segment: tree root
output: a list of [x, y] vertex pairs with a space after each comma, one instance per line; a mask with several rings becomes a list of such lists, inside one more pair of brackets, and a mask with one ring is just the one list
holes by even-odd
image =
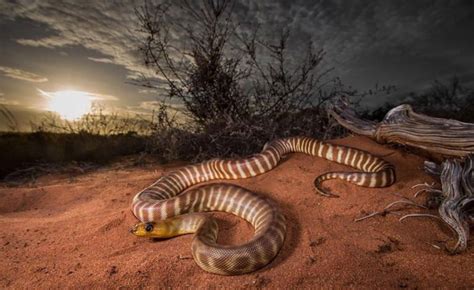
[[440, 205], [438, 210], [440, 216], [445, 223], [457, 233], [457, 241], [455, 245], [447, 248], [450, 253], [457, 254], [466, 250], [468, 242], [470, 229], [469, 224], [472, 219], [474, 206], [474, 155], [470, 154], [464, 160], [454, 159], [445, 160], [441, 165], [441, 171], [440, 178], [442, 186], [442, 190], [444, 198]]
[[[425, 187], [413, 194], [416, 198], [421, 192], [427, 192], [435, 197], [428, 197], [427, 204], [431, 198], [437, 199], [439, 216], [425, 213], [412, 213], [406, 214], [399, 218], [400, 222], [411, 217], [426, 217], [439, 219], [445, 223], [453, 232], [458, 237], [454, 246], [446, 245], [446, 250], [451, 254], [457, 254], [466, 250], [468, 244], [470, 229], [470, 224], [474, 224], [474, 188], [473, 184], [474, 176], [474, 155], [470, 155], [463, 160], [455, 159], [447, 160], [440, 165], [440, 177], [442, 186], [442, 190], [434, 188], [434, 184], [429, 184], [425, 183], [412, 186], [412, 188]], [[378, 215], [383, 216], [396, 211], [390, 209], [396, 205], [403, 204], [413, 206], [424, 209], [430, 208], [430, 206], [424, 206], [408, 198], [401, 196], [402, 199], [389, 203], [384, 209], [356, 219], [354, 221], [358, 222]], [[395, 193], [398, 197], [400, 195]]]
[[398, 193], [391, 193], [402, 198], [399, 200], [397, 200], [391, 203], [384, 207], [385, 208], [381, 211], [377, 211], [353, 220], [357, 222], [379, 215], [384, 216], [388, 214], [399, 214], [398, 211], [402, 210], [400, 209], [394, 209], [396, 210], [390, 209], [394, 206], [399, 204], [403, 204], [420, 208], [426, 209], [428, 208], [408, 198], [403, 196]]

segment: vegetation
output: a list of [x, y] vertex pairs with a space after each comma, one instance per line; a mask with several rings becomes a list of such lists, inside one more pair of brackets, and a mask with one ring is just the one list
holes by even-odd
[[109, 136], [95, 135], [87, 133], [74, 134], [66, 133], [52, 133], [48, 132], [20, 133], [14, 132], [0, 134], [0, 152], [2, 163], [0, 170], [0, 177], [4, 176], [16, 169], [27, 167], [40, 163], [67, 163], [73, 161], [87, 161], [97, 163], [103, 163], [112, 160], [114, 157], [141, 152], [145, 150], [145, 142], [144, 138], [139, 136], [126, 134], [113, 135]]
[[[368, 94], [390, 93], [394, 87], [380, 87], [361, 93], [345, 87], [337, 77], [333, 77], [330, 69], [323, 68], [324, 51], [316, 48], [311, 42], [291, 47], [291, 32], [283, 28], [277, 39], [263, 39], [258, 28], [245, 35], [232, 18], [234, 1], [230, 0], [187, 1], [186, 0], [157, 4], [151, 1], [136, 9], [141, 51], [145, 65], [154, 72], [154, 76], [144, 76], [135, 84], [156, 90], [161, 98], [157, 109], [149, 120], [139, 116], [124, 116], [117, 114], [106, 114], [99, 108], [75, 122], [66, 121], [53, 114], [45, 115], [41, 121], [31, 125], [32, 133], [4, 133], [0, 135], [1, 177], [16, 168], [27, 166], [35, 162], [58, 162], [81, 161], [105, 162], [117, 156], [142, 152], [152, 153], [162, 161], [183, 160], [195, 162], [211, 158], [248, 155], [259, 151], [268, 140], [289, 136], [302, 135], [325, 139], [341, 136], [347, 132], [329, 117], [325, 105], [334, 98], [343, 95], [351, 97], [351, 102]], [[420, 94], [412, 93], [405, 102], [412, 104], [417, 111], [436, 116], [473, 122], [474, 90], [466, 88], [455, 78], [449, 85], [437, 81], [429, 91]], [[4, 107], [0, 107], [0, 118], [4, 119], [12, 132], [18, 125], [13, 114]], [[372, 112], [365, 112], [366, 117], [376, 119], [382, 117], [395, 104], [388, 104]]]
[[[52, 163], [65, 165], [74, 162], [91, 162], [98, 164], [107, 162], [117, 157], [146, 151], [148, 142], [148, 135], [154, 124], [154, 120], [146, 120], [137, 116], [133, 117], [121, 116], [117, 114], [104, 114], [102, 109], [86, 115], [77, 121], [66, 121], [51, 113], [45, 114], [40, 122], [31, 124], [31, 132], [18, 132], [15, 125], [16, 121], [14, 115], [6, 107], [2, 107], [0, 111], [4, 119], [10, 124], [10, 132], [0, 133], [0, 159], [2, 163], [0, 170], [0, 178], [7, 176], [13, 172], [13, 176], [24, 177], [17, 174], [16, 170], [23, 172], [25, 168], [34, 168], [26, 173], [35, 175], [48, 172]], [[39, 163], [42, 170], [36, 170]]]
[[[315, 49], [312, 43], [302, 44], [307, 48], [298, 54], [289, 47], [290, 31], [283, 29], [278, 40], [265, 41], [259, 37], [258, 28], [248, 35], [237, 34], [238, 26], [232, 20], [233, 0], [195, 2], [187, 1], [159, 4], [148, 1], [136, 11], [139, 21], [139, 31], [144, 37], [140, 48], [146, 65], [155, 72], [155, 78], [143, 77], [137, 84], [161, 91], [165, 84], [167, 98], [162, 101], [158, 125], [154, 134], [154, 151], [166, 159], [177, 158], [196, 161], [214, 157], [251, 154], [259, 151], [266, 142], [275, 138], [297, 135], [305, 135], [320, 138], [330, 138], [341, 135], [344, 131], [329, 118], [323, 106], [327, 101], [340, 94], [352, 95], [356, 93], [345, 89], [338, 79], [330, 77], [330, 71], [321, 67], [324, 51]], [[177, 122], [167, 111], [170, 102], [183, 104], [182, 112], [186, 118], [186, 123]], [[175, 16], [188, 18], [186, 22]], [[295, 59], [294, 55], [302, 56]]]
[[403, 103], [412, 105], [415, 111], [424, 114], [435, 117], [450, 119], [454, 119], [465, 122], [474, 123], [474, 92], [474, 88], [463, 85], [457, 77], [453, 77], [452, 79], [444, 82], [435, 80], [430, 88], [420, 93], [414, 92], [410, 93], [407, 97], [395, 103], [387, 103], [371, 112], [367, 111], [362, 115], [366, 118], [374, 120], [382, 120], [385, 115], [390, 109]]

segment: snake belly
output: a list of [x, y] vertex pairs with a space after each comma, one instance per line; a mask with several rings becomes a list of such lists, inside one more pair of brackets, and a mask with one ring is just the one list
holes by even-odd
[[[183, 226], [195, 227], [195, 234], [192, 245], [192, 253], [197, 264], [206, 271], [224, 275], [236, 275], [254, 271], [271, 262], [278, 253], [284, 242], [286, 231], [284, 216], [280, 212], [270, 201], [238, 186], [226, 184], [218, 184], [203, 186], [184, 192], [187, 188], [200, 183], [218, 179], [238, 179], [252, 177], [267, 172], [277, 166], [282, 156], [288, 153], [297, 152], [320, 157], [361, 170], [361, 172], [331, 172], [320, 175], [314, 181], [316, 191], [323, 195], [332, 195], [321, 187], [323, 181], [331, 179], [340, 179], [364, 187], [386, 187], [394, 183], [396, 178], [393, 165], [367, 152], [342, 145], [334, 145], [307, 137], [289, 137], [275, 140], [266, 144], [262, 152], [246, 158], [236, 159], [214, 159], [197, 164], [183, 167], [163, 176], [151, 185], [135, 195], [131, 207], [133, 213], [143, 223], [162, 220], [183, 215]], [[186, 214], [207, 211], [219, 211], [232, 213], [248, 221], [255, 229], [254, 238], [242, 245], [230, 246], [217, 244], [217, 225], [213, 220], [200, 214]]]

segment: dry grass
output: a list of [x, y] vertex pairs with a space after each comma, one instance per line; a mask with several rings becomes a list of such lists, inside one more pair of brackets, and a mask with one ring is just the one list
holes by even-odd
[[86, 133], [55, 133], [47, 132], [19, 133], [14, 132], [0, 134], [0, 158], [2, 161], [2, 165], [0, 169], [0, 176], [5, 176], [13, 171], [22, 169], [39, 164], [58, 163], [64, 164], [74, 161], [87, 161], [97, 163], [104, 163], [118, 156], [137, 153], [145, 150], [146, 137], [129, 134], [124, 134], [105, 136]]
[[145, 151], [148, 143], [153, 121], [148, 121], [144, 118], [123, 116], [116, 114], [106, 114], [101, 111], [88, 114], [79, 120], [74, 122], [62, 120], [54, 114], [46, 113], [40, 122], [32, 125], [32, 132], [20, 132], [13, 126], [16, 122], [15, 117], [6, 107], [1, 107], [2, 116], [8, 116], [11, 131], [0, 133], [0, 159], [2, 163], [0, 170], [0, 177], [4, 177], [12, 173], [28, 172], [39, 173], [49, 172], [44, 168], [56, 168], [58, 164], [70, 166], [72, 162], [91, 162], [95, 164], [103, 164], [119, 156], [134, 154]]

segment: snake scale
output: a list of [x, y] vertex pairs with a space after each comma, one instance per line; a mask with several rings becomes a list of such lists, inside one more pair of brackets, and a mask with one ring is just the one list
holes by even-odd
[[[195, 233], [192, 244], [192, 253], [195, 261], [203, 269], [209, 272], [225, 275], [236, 275], [254, 271], [268, 264], [278, 253], [284, 242], [286, 231], [285, 219], [281, 212], [269, 200], [238, 186], [227, 184], [213, 184], [184, 191], [194, 185], [216, 179], [235, 179], [246, 178], [265, 173], [277, 166], [282, 156], [291, 152], [298, 152], [320, 157], [361, 170], [363, 172], [333, 172], [322, 174], [315, 179], [314, 184], [317, 192], [325, 196], [332, 195], [320, 186], [323, 181], [331, 179], [341, 179], [363, 187], [387, 187], [395, 182], [395, 171], [393, 166], [382, 159], [364, 151], [344, 146], [331, 144], [307, 137], [289, 137], [275, 140], [266, 144], [261, 153], [243, 159], [214, 159], [197, 164], [183, 167], [163, 176], [153, 184], [136, 194], [131, 205], [132, 212], [141, 222], [131, 230], [136, 236], [166, 238], [189, 233]], [[255, 234], [251, 240], [241, 245], [233, 246], [217, 244], [217, 225], [214, 219], [202, 213], [208, 211], [221, 211], [231, 213], [248, 221], [255, 228]]]

